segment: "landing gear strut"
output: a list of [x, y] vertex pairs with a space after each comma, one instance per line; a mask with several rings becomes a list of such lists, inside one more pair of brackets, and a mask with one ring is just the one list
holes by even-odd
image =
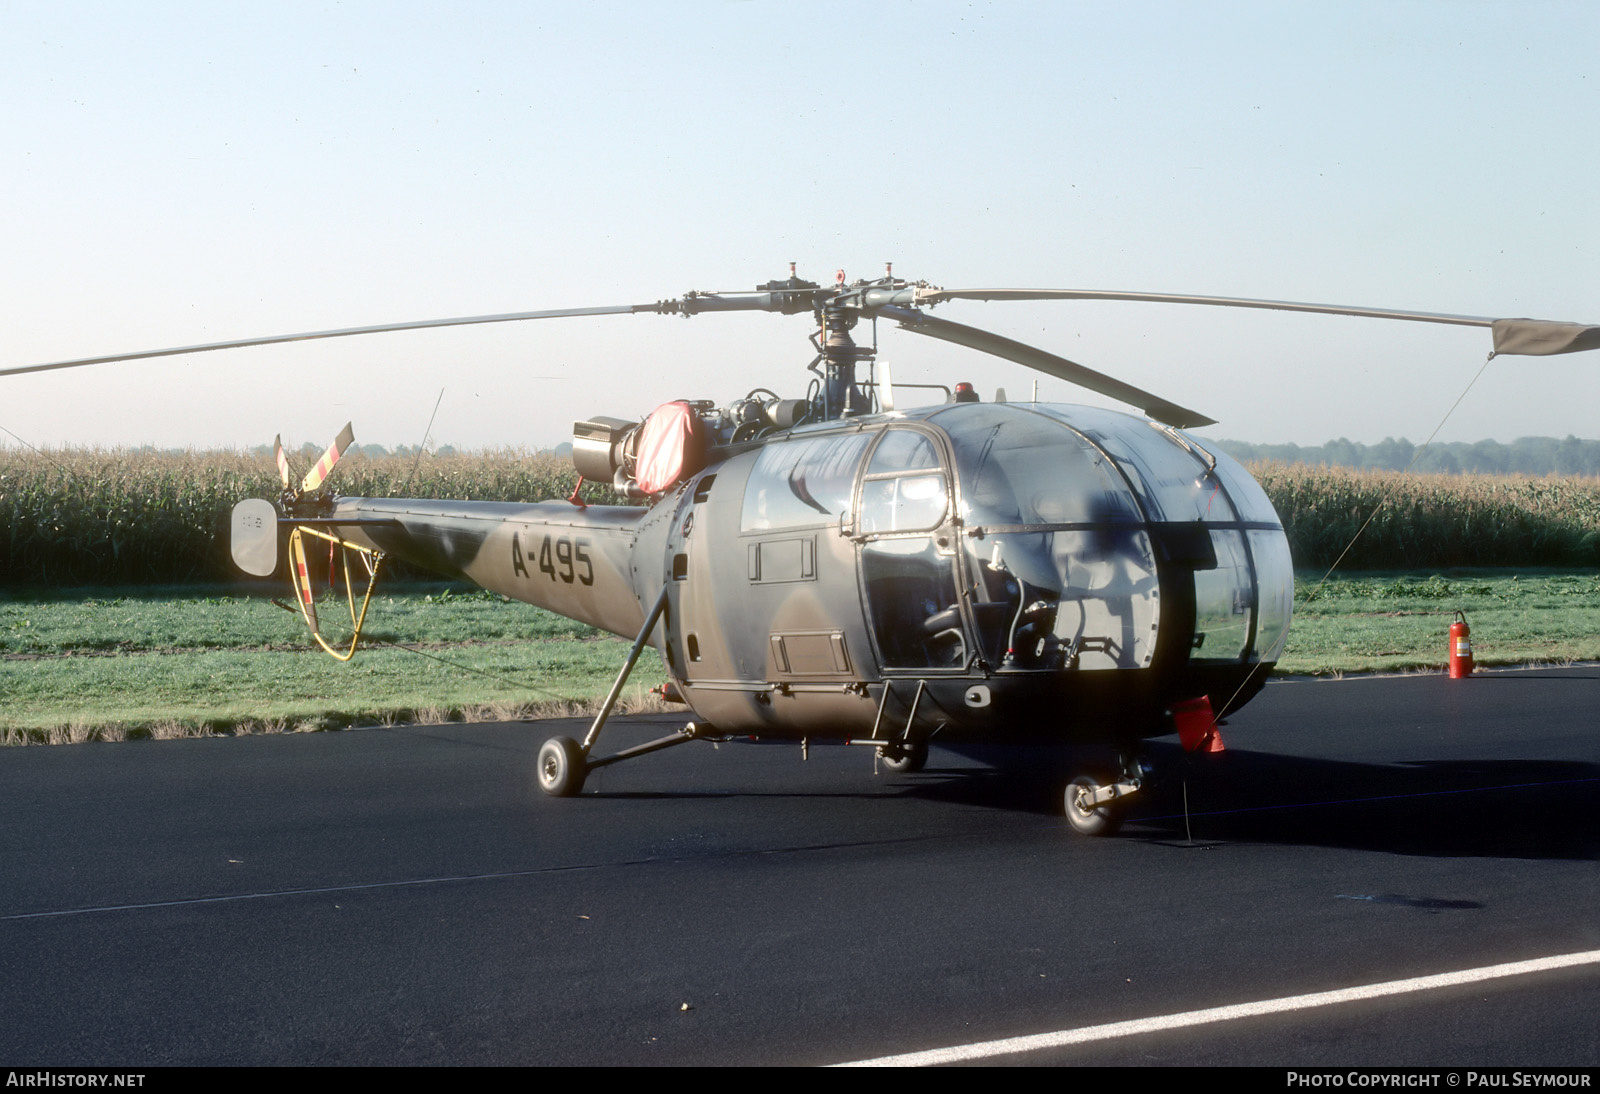
[[925, 767], [928, 757], [929, 746], [926, 739], [914, 740], [911, 735], [919, 704], [926, 689], [927, 680], [919, 680], [904, 727], [896, 739], [885, 740], [879, 736], [883, 725], [885, 709], [893, 693], [893, 682], [885, 682], [870, 738], [849, 743], [876, 745], [878, 749], [877, 761], [884, 770], [896, 775], [917, 773]]
[[641, 651], [667, 604], [669, 586], [664, 588], [646, 619], [620, 672], [600, 710], [581, 744], [567, 737], [552, 738], [545, 743], [539, 753], [536, 772], [539, 788], [547, 795], [557, 797], [574, 796], [581, 791], [589, 771], [628, 759], [710, 735], [713, 728], [691, 722], [673, 734], [597, 759], [589, 756]]

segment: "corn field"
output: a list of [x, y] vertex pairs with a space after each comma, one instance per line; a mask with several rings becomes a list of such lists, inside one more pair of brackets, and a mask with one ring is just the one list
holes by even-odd
[[[64, 450], [40, 453], [0, 450], [0, 583], [7, 586], [195, 583], [235, 580], [227, 548], [227, 517], [235, 501], [249, 497], [276, 497], [280, 485], [269, 453]], [[1297, 566], [1324, 567], [1331, 564], [1365, 522], [1368, 526], [1342, 563], [1349, 569], [1425, 569], [1461, 566], [1587, 566], [1600, 564], [1600, 482], [1592, 478], [1538, 478], [1480, 475], [1419, 475], [1267, 463], [1250, 466], [1285, 522]], [[352, 450], [335, 471], [337, 490], [352, 496], [399, 496], [528, 501], [567, 496], [577, 479], [569, 463], [552, 455], [506, 450], [475, 454], [373, 457]], [[609, 490], [586, 485], [588, 501], [615, 503]]]
[[[281, 487], [271, 453], [117, 451], [78, 449], [37, 452], [0, 450], [0, 585], [164, 584], [233, 581], [241, 575], [232, 567], [227, 540], [229, 512], [238, 500], [253, 497], [276, 498]], [[352, 449], [334, 471], [336, 489], [346, 495], [523, 501], [567, 496], [577, 481], [569, 461], [550, 455], [507, 450], [475, 454], [370, 457]], [[617, 500], [608, 488], [585, 485], [585, 500], [609, 504]], [[291, 465], [303, 473], [311, 460], [291, 457]]]
[[1600, 564], [1600, 482], [1591, 477], [1544, 478], [1488, 475], [1417, 474], [1268, 463], [1248, 465], [1275, 506], [1287, 530], [1296, 566], [1323, 568], [1333, 564], [1361, 530], [1342, 562], [1341, 568], [1414, 570], [1450, 567], [1589, 566]]

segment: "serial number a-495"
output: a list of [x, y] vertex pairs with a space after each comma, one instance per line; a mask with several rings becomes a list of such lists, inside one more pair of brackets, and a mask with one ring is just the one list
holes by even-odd
[[[592, 585], [594, 580], [593, 566], [588, 553], [588, 542], [581, 538], [544, 535], [537, 552], [537, 571], [551, 580], [571, 584], [575, 580], [584, 585]], [[532, 578], [521, 546], [519, 534], [513, 533], [511, 544], [513, 570], [519, 575]], [[530, 558], [532, 552], [530, 539]]]

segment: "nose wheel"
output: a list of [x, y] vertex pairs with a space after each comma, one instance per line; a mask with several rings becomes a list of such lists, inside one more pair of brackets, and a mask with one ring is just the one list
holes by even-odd
[[1075, 831], [1086, 836], [1107, 836], [1113, 834], [1120, 826], [1121, 818], [1111, 804], [1096, 804], [1096, 793], [1102, 786], [1094, 776], [1081, 775], [1067, 784], [1064, 797], [1064, 810], [1068, 822]]
[[1084, 773], [1074, 778], [1066, 785], [1064, 796], [1064, 812], [1071, 827], [1080, 834], [1091, 836], [1109, 836], [1119, 829], [1123, 819], [1124, 799], [1140, 790], [1149, 775], [1149, 768], [1135, 755], [1125, 755], [1121, 763], [1122, 773], [1108, 782], [1096, 775]]

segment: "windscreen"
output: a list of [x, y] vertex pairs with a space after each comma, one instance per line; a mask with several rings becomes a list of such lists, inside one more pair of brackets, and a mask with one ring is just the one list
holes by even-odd
[[1020, 668], [1137, 668], [1151, 663], [1160, 612], [1157, 556], [1192, 586], [1194, 630], [1190, 661], [1224, 663], [1275, 659], [1281, 654], [1292, 606], [1293, 570], [1282, 528], [1264, 492], [1236, 461], [1169, 427], [1120, 413], [1084, 407], [986, 404], [947, 407], [930, 417], [948, 432], [954, 445], [973, 599], [986, 654], [1005, 665]]

